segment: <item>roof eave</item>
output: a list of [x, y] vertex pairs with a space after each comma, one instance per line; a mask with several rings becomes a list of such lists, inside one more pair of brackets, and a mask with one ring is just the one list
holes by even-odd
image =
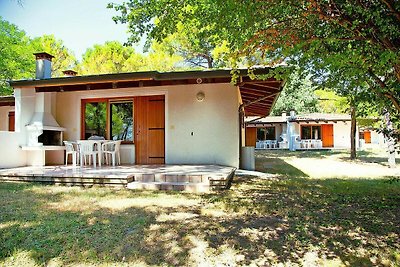
[[[224, 70], [189, 71], [171, 72], [160, 72], [156, 71], [140, 72], [122, 73], [106, 74], [70, 77], [61, 77], [37, 80], [29, 80], [7, 81], [13, 87], [40, 87], [60, 85], [87, 84], [94, 83], [109, 82], [130, 81], [153, 80], [163, 81], [164, 80], [179, 80], [186, 79], [209, 78], [223, 78], [232, 77], [231, 70], [224, 69]], [[264, 68], [260, 69], [255, 69], [254, 74], [267, 74], [271, 68]], [[240, 76], [248, 76], [248, 69], [239, 69], [238, 71]]]

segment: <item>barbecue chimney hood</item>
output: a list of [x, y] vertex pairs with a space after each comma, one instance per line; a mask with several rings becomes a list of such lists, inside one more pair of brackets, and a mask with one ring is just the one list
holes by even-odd
[[26, 127], [28, 131], [28, 146], [33, 147], [47, 145], [53, 145], [62, 146], [62, 134], [66, 129], [60, 126], [55, 119], [51, 113], [51, 105], [52, 93], [36, 93], [35, 112], [32, 117], [29, 124]]
[[[35, 95], [35, 111], [32, 116], [29, 123], [25, 126], [28, 132], [28, 146], [33, 147], [51, 145], [62, 146], [62, 134], [66, 129], [60, 126], [52, 115], [52, 98], [55, 96], [54, 93], [44, 92], [37, 92]], [[36, 75], [36, 79], [44, 79], [51, 78], [51, 62], [52, 56], [46, 53], [36, 53]]]

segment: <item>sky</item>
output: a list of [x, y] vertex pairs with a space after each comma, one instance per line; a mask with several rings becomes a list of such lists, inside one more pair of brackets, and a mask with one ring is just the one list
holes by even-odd
[[[4, 19], [18, 26], [18, 28], [23, 30], [32, 38], [41, 36], [45, 34], [52, 34], [58, 39], [63, 40], [66, 47], [73, 51], [76, 57], [80, 60], [83, 53], [95, 44], [102, 44], [107, 41], [117, 40], [123, 43], [127, 41], [127, 25], [116, 24], [112, 19], [113, 15], [118, 14], [112, 9], [106, 9], [108, 2], [120, 3], [124, 0], [20, 0], [22, 6], [15, 0], [0, 0], [0, 16]], [[138, 46], [134, 48], [138, 52], [142, 52], [141, 48]]]

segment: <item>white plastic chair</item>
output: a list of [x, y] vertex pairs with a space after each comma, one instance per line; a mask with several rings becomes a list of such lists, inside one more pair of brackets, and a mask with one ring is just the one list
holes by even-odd
[[256, 144], [256, 148], [258, 149], [262, 148], [262, 141], [257, 141]]
[[88, 160], [90, 166], [91, 164], [91, 159], [93, 159], [93, 166], [96, 167], [96, 161], [98, 152], [95, 148], [95, 146], [96, 142], [94, 142], [86, 140], [81, 140], [83, 141], [78, 141], [80, 157], [80, 159], [81, 167], [84, 163], [86, 166]]
[[72, 162], [73, 166], [76, 166], [77, 162], [79, 162], [79, 153], [75, 145], [74, 146], [74, 142], [66, 141], [64, 141], [64, 144], [66, 148], [65, 164], [67, 167], [68, 163], [68, 157], [70, 154], [72, 158]]
[[265, 143], [265, 148], [271, 148], [271, 140], [266, 140], [264, 141]]
[[102, 152], [105, 158], [105, 161], [109, 166], [110, 162], [110, 158], [109, 158], [111, 155], [112, 164], [113, 166], [122, 164], [121, 163], [120, 156], [120, 146], [122, 141], [120, 140], [116, 141], [112, 141], [108, 142], [102, 144]]
[[275, 148], [273, 149], [277, 148], [277, 141], [276, 140], [272, 140], [271, 143], [271, 148]]

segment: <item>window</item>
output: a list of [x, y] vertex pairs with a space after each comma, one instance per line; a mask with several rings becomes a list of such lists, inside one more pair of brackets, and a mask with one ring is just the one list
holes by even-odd
[[114, 102], [110, 103], [110, 127], [111, 139], [114, 140], [133, 141], [133, 104], [131, 100], [127, 102]]
[[257, 128], [257, 140], [274, 140], [276, 139], [275, 134], [275, 127], [266, 127], [264, 128]]
[[83, 120], [82, 131], [82, 138], [87, 139], [92, 136], [100, 136], [110, 140], [121, 140], [127, 142], [133, 142], [133, 99], [116, 100], [106, 99], [102, 99], [98, 100], [82, 100], [82, 107]]
[[301, 126], [301, 139], [317, 139], [321, 140], [321, 126]]

